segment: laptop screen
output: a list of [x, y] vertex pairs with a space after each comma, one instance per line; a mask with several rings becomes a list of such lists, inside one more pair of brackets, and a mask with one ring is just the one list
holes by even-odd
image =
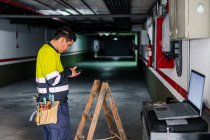
[[202, 110], [203, 96], [204, 84], [205, 80], [205, 76], [196, 72], [193, 69], [191, 72], [189, 87], [189, 89], [188, 93], [189, 91], [188, 99], [191, 102], [200, 110]]

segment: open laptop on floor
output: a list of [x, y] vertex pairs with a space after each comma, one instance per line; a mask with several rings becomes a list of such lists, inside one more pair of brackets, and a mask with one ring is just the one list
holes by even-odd
[[201, 116], [202, 111], [203, 97], [204, 84], [205, 80], [205, 76], [193, 70], [191, 70], [190, 80], [189, 85], [188, 94], [188, 98], [186, 102], [182, 102], [176, 103], [167, 104], [155, 107], [154, 110], [158, 119], [159, 120], [176, 119], [195, 118]]

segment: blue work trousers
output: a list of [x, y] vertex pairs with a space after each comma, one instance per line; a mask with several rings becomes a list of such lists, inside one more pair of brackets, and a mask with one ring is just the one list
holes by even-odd
[[61, 104], [60, 103], [58, 110], [58, 119], [56, 124], [52, 124], [46, 125], [43, 126], [44, 134], [44, 139], [47, 140], [71, 140], [70, 124], [69, 113], [69, 109], [68, 104], [69, 103], [65, 102]]

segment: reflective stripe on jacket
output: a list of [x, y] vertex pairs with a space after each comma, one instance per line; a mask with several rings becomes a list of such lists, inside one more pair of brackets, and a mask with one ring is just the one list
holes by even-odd
[[68, 94], [69, 91], [68, 78], [71, 74], [71, 71], [68, 69], [64, 70], [60, 59], [60, 53], [50, 44], [44, 44], [40, 49], [38, 53], [36, 65], [36, 74], [37, 90], [39, 94], [39, 101], [42, 101], [42, 97], [46, 97], [48, 100], [49, 94], [54, 94], [55, 98], [55, 100], [62, 100], [66, 98]]

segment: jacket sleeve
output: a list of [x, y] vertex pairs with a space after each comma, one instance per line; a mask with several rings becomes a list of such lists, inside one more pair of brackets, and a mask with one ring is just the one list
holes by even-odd
[[71, 70], [69, 69], [65, 69], [64, 71], [60, 72], [58, 72], [57, 67], [56, 67], [60, 60], [56, 58], [56, 57], [53, 52], [48, 51], [50, 52], [48, 52], [42, 56], [42, 61], [41, 63], [42, 67], [42, 71], [48, 84], [53, 85], [51, 86], [55, 86], [62, 83], [62, 82], [66, 81], [71, 74]]

